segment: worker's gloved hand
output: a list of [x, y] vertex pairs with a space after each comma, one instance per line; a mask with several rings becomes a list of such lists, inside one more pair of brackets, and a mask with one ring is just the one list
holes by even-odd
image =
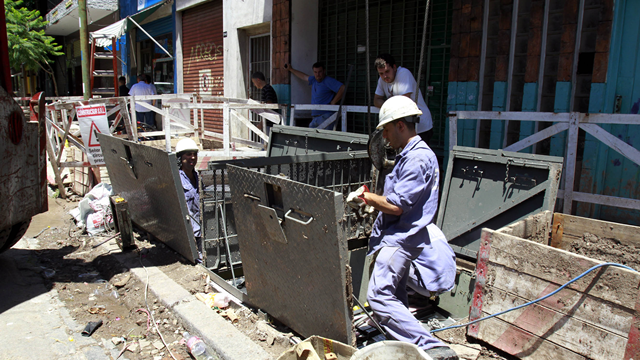
[[366, 201], [364, 198], [364, 194], [365, 192], [369, 192], [369, 188], [365, 185], [363, 185], [355, 191], [351, 192], [347, 197], [346, 201], [347, 201], [348, 205], [357, 210], [359, 210], [361, 207], [366, 205]]

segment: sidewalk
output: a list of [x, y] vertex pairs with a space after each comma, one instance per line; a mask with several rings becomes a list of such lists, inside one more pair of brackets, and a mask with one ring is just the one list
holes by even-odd
[[274, 359], [268, 353], [237, 329], [233, 325], [200, 301], [156, 267], [146, 265], [142, 267], [136, 254], [132, 252], [120, 252], [114, 239], [106, 244], [114, 257], [125, 266], [130, 269], [131, 273], [144, 283], [148, 283], [149, 290], [161, 301], [163, 305], [172, 310], [176, 316], [182, 320], [184, 326], [189, 332], [198, 336], [218, 355], [221, 360], [269, 360]]

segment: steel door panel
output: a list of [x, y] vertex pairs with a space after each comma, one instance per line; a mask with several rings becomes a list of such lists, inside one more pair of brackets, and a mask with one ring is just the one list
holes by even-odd
[[179, 174], [175, 154], [107, 135], [97, 134], [114, 191], [128, 202], [132, 221], [140, 228], [150, 233], [156, 238], [170, 247], [193, 263], [197, 258], [197, 250]]
[[291, 156], [315, 154], [321, 153], [346, 152], [367, 150], [369, 135], [353, 133], [345, 133], [337, 131], [303, 128], [278, 125], [272, 127], [267, 152], [267, 157]]
[[[232, 200], [236, 207], [234, 212], [246, 283], [248, 303], [264, 310], [303, 336], [318, 335], [351, 344], [353, 337], [351, 326], [352, 313], [347, 292], [347, 272], [348, 250], [343, 227], [340, 221], [344, 215], [343, 194], [293, 181], [283, 177], [270, 175], [228, 164], [227, 169], [231, 185]], [[279, 215], [283, 220], [281, 228], [287, 240], [286, 244], [271, 237], [259, 211], [261, 206], [288, 213], [290, 209], [301, 216], [297, 217]], [[269, 203], [274, 197], [267, 192], [270, 187], [278, 188], [282, 192], [276, 203]]]
[[495, 150], [460, 147], [454, 147], [449, 159], [437, 220], [437, 224], [442, 230], [455, 252], [459, 255], [475, 258], [480, 246], [480, 236], [482, 228], [498, 229], [527, 216], [541, 211], [554, 209], [562, 168], [562, 158], [558, 157], [525, 154]]

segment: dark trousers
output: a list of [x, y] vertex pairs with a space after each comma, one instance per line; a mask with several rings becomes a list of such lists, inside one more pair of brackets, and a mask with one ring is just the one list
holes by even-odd
[[150, 126], [154, 128], [156, 128], [155, 117], [155, 113], [154, 111], [142, 112], [136, 111], [136, 115], [137, 121], [143, 122]]

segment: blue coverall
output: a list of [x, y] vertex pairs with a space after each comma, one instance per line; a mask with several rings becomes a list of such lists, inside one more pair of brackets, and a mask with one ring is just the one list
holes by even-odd
[[[432, 223], [436, 214], [438, 201], [439, 170], [435, 154], [418, 136], [414, 136], [396, 158], [395, 168], [385, 179], [384, 195], [389, 203], [402, 209], [402, 215], [396, 216], [380, 212], [374, 224], [369, 245], [369, 254], [378, 253], [368, 287], [367, 299], [376, 317], [386, 332], [395, 339], [415, 344], [424, 350], [445, 345], [429, 333], [411, 313], [408, 308], [408, 296], [406, 288], [410, 277], [410, 268], [413, 261], [427, 290], [437, 293], [450, 290], [453, 286], [455, 275], [455, 255], [440, 230]], [[417, 279], [413, 278], [414, 286], [419, 286]]]

